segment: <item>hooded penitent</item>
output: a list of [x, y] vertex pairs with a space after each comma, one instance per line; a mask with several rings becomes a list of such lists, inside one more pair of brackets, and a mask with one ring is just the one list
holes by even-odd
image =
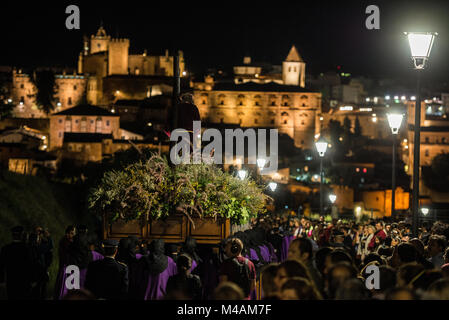
[[181, 248], [181, 253], [185, 253], [187, 254], [198, 264], [202, 261], [197, 252], [197, 244], [195, 239], [190, 237], [187, 237], [182, 247]]
[[165, 242], [161, 239], [156, 239], [151, 242], [149, 248], [150, 254], [142, 258], [144, 262], [145, 266], [151, 275], [161, 274], [168, 266], [168, 258], [165, 254]]

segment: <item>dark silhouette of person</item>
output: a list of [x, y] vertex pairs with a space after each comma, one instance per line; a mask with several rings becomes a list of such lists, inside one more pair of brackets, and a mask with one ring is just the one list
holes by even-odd
[[11, 229], [13, 242], [1, 248], [0, 257], [0, 282], [3, 283], [6, 275], [6, 285], [7, 295], [9, 300], [19, 300], [30, 299], [33, 279], [33, 275], [32, 271], [34, 264], [30, 247], [24, 242], [24, 228], [21, 226], [17, 226]]
[[91, 262], [88, 266], [87, 274], [86, 275], [85, 288], [94, 294], [98, 299], [111, 299], [115, 300], [120, 299], [126, 299], [128, 292], [129, 281], [128, 280], [128, 267], [123, 263], [116, 261], [115, 257], [117, 253], [118, 243], [116, 240], [104, 240], [104, 259]]

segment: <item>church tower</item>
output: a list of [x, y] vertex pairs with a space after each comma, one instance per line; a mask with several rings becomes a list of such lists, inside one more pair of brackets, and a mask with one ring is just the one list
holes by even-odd
[[303, 88], [305, 87], [305, 63], [299, 54], [295, 46], [292, 47], [286, 59], [283, 63], [282, 68], [282, 77], [284, 85], [294, 85], [299, 86]]
[[103, 52], [108, 50], [110, 40], [110, 36], [107, 35], [105, 30], [104, 30], [103, 26], [100, 26], [95, 36], [91, 34], [90, 45], [90, 54], [93, 54], [99, 52]]

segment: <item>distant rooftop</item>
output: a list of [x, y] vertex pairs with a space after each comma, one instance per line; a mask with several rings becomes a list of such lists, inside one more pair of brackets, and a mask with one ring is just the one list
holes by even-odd
[[86, 104], [82, 104], [65, 110], [58, 113], [52, 114], [55, 115], [86, 115], [111, 116], [118, 117], [118, 115], [112, 113], [105, 109], [95, 106]]

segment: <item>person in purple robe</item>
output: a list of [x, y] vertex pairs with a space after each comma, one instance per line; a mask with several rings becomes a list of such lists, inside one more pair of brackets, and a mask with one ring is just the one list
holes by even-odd
[[290, 244], [293, 240], [295, 237], [292, 235], [285, 235], [282, 241], [281, 252], [281, 257], [280, 255], [281, 262], [287, 260], [288, 255], [288, 251]]
[[152, 241], [149, 248], [150, 254], [141, 258], [140, 261], [142, 264], [143, 270], [142, 274], [144, 279], [143, 283], [144, 283], [143, 295], [143, 300], [156, 300], [163, 299], [166, 293], [166, 286], [169, 278], [177, 273], [177, 269], [176, 264], [173, 259], [165, 255], [164, 241], [161, 239], [157, 239]]
[[72, 245], [68, 248], [68, 260], [66, 265], [64, 265], [58, 278], [60, 282], [58, 285], [59, 290], [57, 293], [60, 300], [69, 292], [65, 284], [67, 276], [66, 269], [68, 265], [75, 265], [79, 267], [80, 273], [80, 288], [84, 288], [88, 264], [91, 262], [101, 260], [104, 258], [103, 255], [97, 252], [90, 249], [91, 241], [86, 233], [79, 233], [74, 237]]

